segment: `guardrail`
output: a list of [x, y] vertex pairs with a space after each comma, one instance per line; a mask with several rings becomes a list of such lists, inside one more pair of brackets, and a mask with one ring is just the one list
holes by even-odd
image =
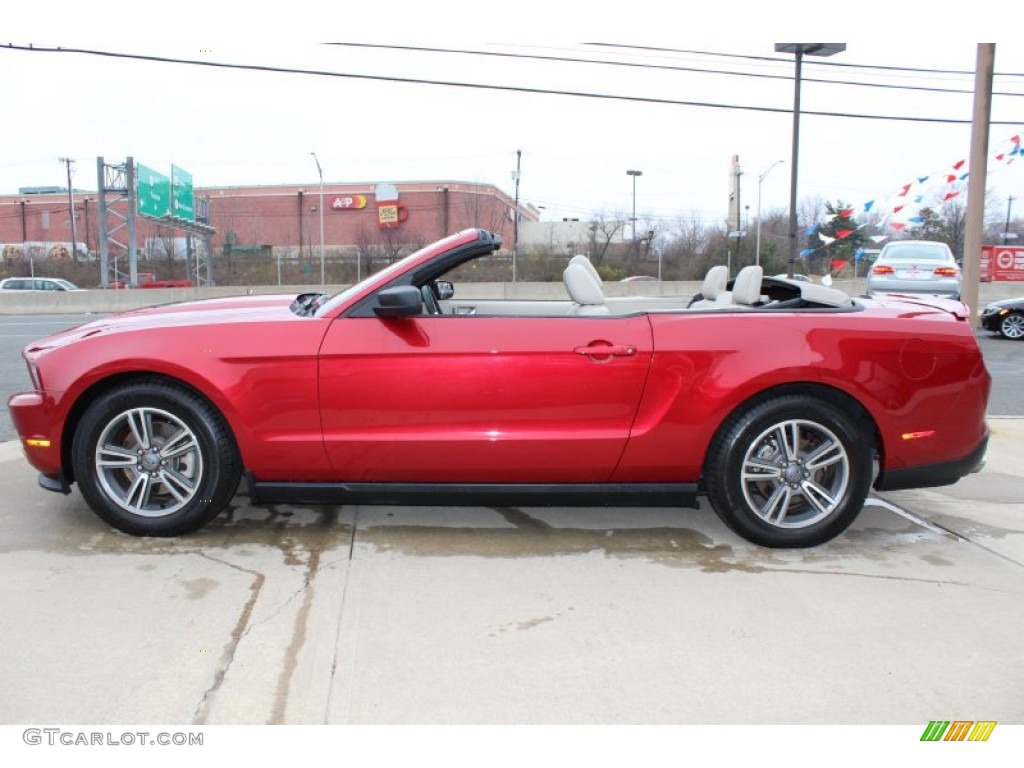
[[[70, 292], [34, 292], [0, 291], [0, 315], [112, 313], [170, 303], [231, 296], [279, 294], [292, 295], [317, 290], [319, 286], [302, 285], [274, 286], [231, 286], [114, 290], [99, 289]], [[565, 290], [561, 282], [524, 283], [459, 283], [456, 287], [456, 297], [472, 299], [565, 299]], [[701, 283], [694, 281], [605, 282], [604, 289], [606, 296], [678, 295], [688, 296], [700, 291]], [[999, 299], [1024, 296], [1024, 282], [980, 283], [980, 306]], [[833, 286], [854, 296], [862, 294], [865, 286], [864, 279], [834, 281]], [[330, 294], [348, 287], [334, 284], [323, 289]]]

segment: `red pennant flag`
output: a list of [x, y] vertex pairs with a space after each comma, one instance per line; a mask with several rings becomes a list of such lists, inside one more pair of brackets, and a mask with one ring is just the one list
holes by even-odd
[[899, 205], [893, 209], [893, 213], [898, 213], [904, 207], [906, 207], [903, 205]]
[[947, 201], [955, 197], [961, 193], [957, 192], [950, 192], [945, 195], [943, 199], [943, 202]]
[[959, 170], [964, 164], [966, 160], [961, 160], [952, 166], [955, 170]]
[[849, 218], [853, 212], [852, 208], [838, 212], [838, 218]]
[[901, 230], [906, 227], [906, 224], [902, 222], [892, 222], [890, 225], [892, 229]]
[[840, 230], [836, 232], [837, 238], [842, 239], [847, 237], [852, 234], [854, 230]]
[[947, 183], [954, 183], [957, 179], [956, 175], [947, 175], [946, 179]]
[[832, 260], [831, 265], [832, 271], [840, 271], [846, 266], [848, 262], [843, 260]]
[[897, 196], [905, 196], [908, 192], [912, 185], [913, 184], [908, 184], [904, 186], [902, 192]]

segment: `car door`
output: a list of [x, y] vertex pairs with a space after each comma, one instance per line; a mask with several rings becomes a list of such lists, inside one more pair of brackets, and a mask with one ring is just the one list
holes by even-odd
[[321, 414], [326, 450], [339, 481], [477, 483], [600, 482], [608, 480], [623, 452], [649, 370], [652, 354], [652, 333], [647, 316], [500, 317], [439, 315], [402, 318], [342, 317], [332, 322], [321, 348], [319, 369]]

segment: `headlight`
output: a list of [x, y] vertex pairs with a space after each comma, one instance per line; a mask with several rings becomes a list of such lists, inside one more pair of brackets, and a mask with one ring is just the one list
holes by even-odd
[[29, 376], [33, 386], [36, 391], [42, 391], [42, 387], [39, 376], [37, 367], [35, 362], [25, 356], [25, 360]]

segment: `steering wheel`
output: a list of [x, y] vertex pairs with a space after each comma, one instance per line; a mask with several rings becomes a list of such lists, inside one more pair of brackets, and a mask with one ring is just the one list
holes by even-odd
[[434, 315], [439, 315], [443, 314], [442, 309], [430, 283], [422, 285], [420, 290], [425, 308], [427, 314]]

